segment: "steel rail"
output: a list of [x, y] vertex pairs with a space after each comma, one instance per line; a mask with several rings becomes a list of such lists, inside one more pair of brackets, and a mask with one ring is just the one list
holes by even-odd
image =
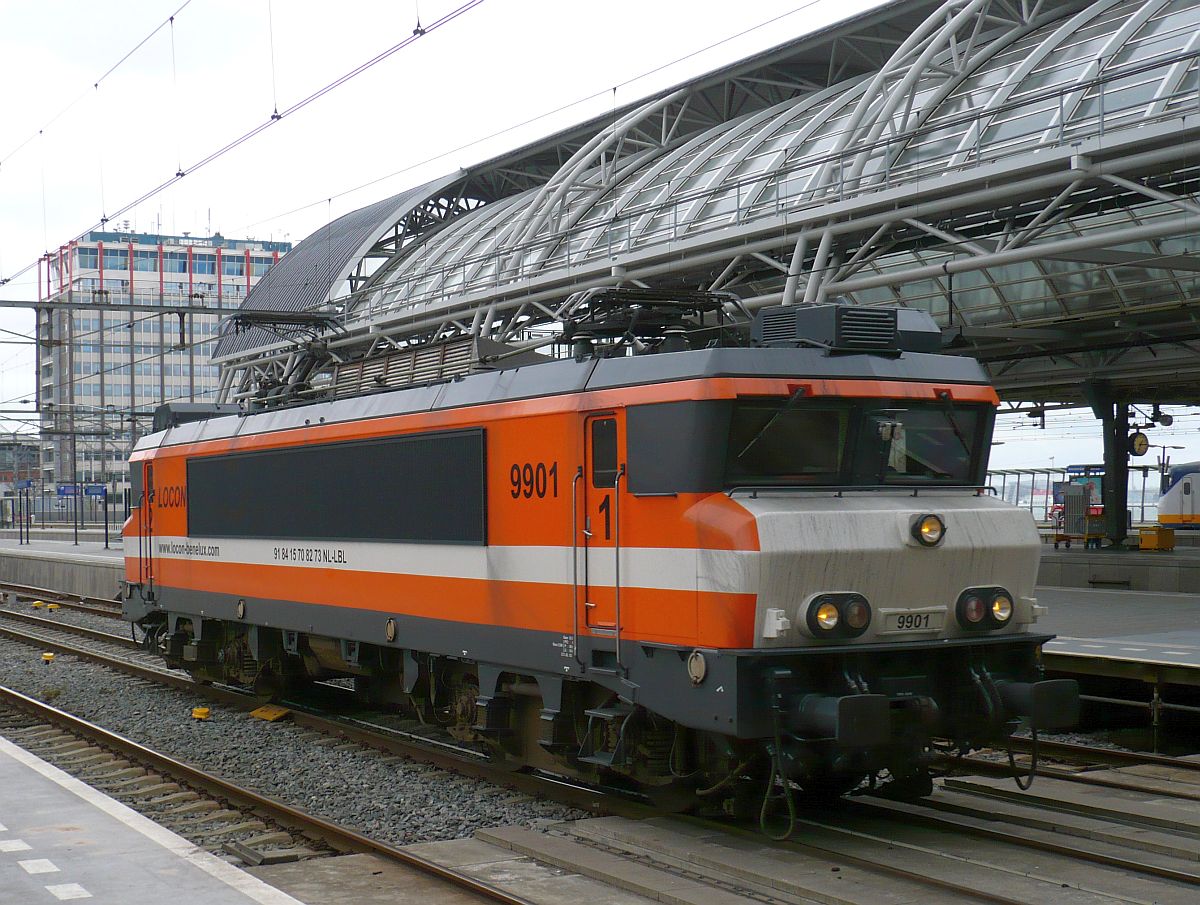
[[[531, 796], [544, 798], [599, 815], [618, 815], [635, 819], [653, 816], [657, 813], [640, 801], [611, 795], [602, 790], [577, 784], [568, 779], [535, 772], [525, 772], [502, 762], [479, 758], [476, 752], [455, 753], [455, 749], [396, 730], [377, 728], [304, 709], [299, 704], [287, 701], [291, 720], [299, 727], [349, 740], [386, 753], [400, 755], [472, 778], [507, 787]], [[228, 707], [248, 712], [262, 706], [264, 699], [251, 693], [215, 684], [202, 684], [181, 673], [148, 666], [98, 651], [24, 632], [12, 626], [0, 625], [0, 636], [46, 650], [75, 656], [138, 678], [188, 692]]]
[[46, 618], [0, 608], [0, 618], [6, 619], [36, 627], [73, 634], [89, 639], [129, 649], [141, 649], [141, 645], [131, 637], [102, 631], [67, 622], [61, 622]]
[[121, 614], [120, 601], [36, 587], [0, 580], [0, 592], [10, 593], [18, 597], [34, 599], [47, 599], [67, 607], [93, 613], [99, 615], [120, 618]]
[[[1119, 765], [1149, 764], [1176, 768], [1191, 772], [1200, 772], [1200, 761], [1190, 761], [1159, 754], [1095, 747], [1073, 743], [1061, 742], [1039, 738], [1037, 744], [1040, 754], [1079, 758], [1084, 758], [1090, 761], [1110, 762]], [[1032, 745], [1030, 739], [1015, 736], [1008, 739], [1009, 744], [1016, 750], [1027, 752], [1031, 751]]]
[[[1105, 777], [1039, 764], [1037, 775], [1083, 785], [1143, 793], [1152, 792], [1159, 796], [1165, 796], [1182, 800], [1200, 802], [1200, 788], [1193, 792], [1182, 788], [1173, 790], [1160, 788], [1151, 789], [1144, 784]], [[955, 766], [966, 766], [973, 772], [1008, 777], [1012, 776], [1012, 772], [1007, 763], [1002, 763], [975, 757], [947, 758], [945, 763], [951, 770]], [[1193, 769], [1185, 762], [1177, 762], [1166, 765], [1172, 768]]]
[[88, 614], [103, 618], [108, 618], [116, 620], [123, 619], [122, 614], [120, 609], [116, 609], [109, 607], [89, 605], [68, 600], [56, 600], [63, 608]]
[[103, 747], [152, 767], [156, 771], [166, 773], [193, 787], [269, 818], [278, 823], [296, 828], [311, 838], [320, 839], [339, 851], [363, 852], [382, 856], [494, 901], [516, 905], [530, 905], [529, 900], [506, 892], [486, 882], [469, 877], [415, 854], [368, 837], [358, 832], [249, 789], [152, 749], [97, 725], [0, 685], [0, 701], [77, 735], [87, 738]]
[[[679, 818], [696, 826], [747, 839], [752, 839], [777, 850], [802, 852], [819, 860], [840, 865], [851, 865], [872, 873], [887, 875], [961, 896], [964, 901], [983, 901], [1001, 905], [1028, 905], [1027, 900], [982, 890], [948, 879], [935, 877], [891, 863], [873, 860], [868, 857], [846, 853], [831, 845], [823, 844], [816, 838], [790, 839], [782, 841], [770, 840], [757, 831], [714, 821], [710, 819], [684, 816]], [[810, 820], [802, 819], [798, 821], [818, 825]]]
[[[642, 819], [659, 813], [641, 803], [610, 797], [596, 790], [560, 782], [535, 774], [509, 771], [493, 763], [467, 760], [460, 756], [359, 725], [292, 707], [291, 717], [297, 726], [341, 737], [385, 752], [401, 754], [436, 766], [554, 800], [598, 814], [606, 813]], [[240, 710], [251, 710], [262, 702], [253, 695], [214, 685], [202, 685], [180, 674], [143, 666], [117, 657], [33, 635], [0, 625], [0, 635], [47, 649], [72, 654], [135, 676], [197, 694]], [[924, 822], [952, 827], [955, 832], [966, 832], [1109, 866], [1133, 869], [1164, 878], [1200, 886], [1200, 875], [1156, 867], [1041, 841], [1024, 839], [1004, 831], [957, 826], [951, 819], [919, 814]], [[878, 871], [977, 899], [1010, 905], [1016, 900], [944, 879], [928, 877], [900, 867], [838, 852], [808, 841], [790, 842], [777, 847], [808, 849], [869, 870]], [[391, 858], [395, 849], [342, 828], [337, 828], [349, 850], [372, 851]], [[763, 842], [756, 832], [701, 818], [682, 818], [703, 826], [732, 834], [745, 834]], [[1008, 774], [1008, 766], [972, 759], [971, 765]], [[1178, 765], [1174, 760], [1160, 756], [1153, 760]], [[1072, 750], [1093, 751], [1085, 746], [1064, 746]], [[289, 807], [267, 798], [267, 806]], [[401, 860], [416, 857], [400, 851]], [[342, 845], [323, 836], [336, 849]], [[524, 901], [516, 898], [503, 898], [499, 901]]]
[[1028, 848], [1127, 871], [1135, 875], [1149, 875], [1193, 886], [1200, 886], [1200, 873], [1153, 865], [1141, 860], [1100, 853], [1045, 839], [1029, 838], [1015, 832], [970, 824], [928, 812], [928, 807], [918, 802], [906, 807], [898, 807], [884, 799], [856, 798], [845, 803], [849, 810], [870, 811], [872, 816], [884, 816], [888, 819], [910, 825], [916, 823], [935, 829], [943, 829], [956, 834], [964, 834]]

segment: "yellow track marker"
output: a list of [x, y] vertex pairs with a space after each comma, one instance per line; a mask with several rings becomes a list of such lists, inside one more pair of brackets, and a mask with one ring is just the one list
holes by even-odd
[[269, 722], [275, 722], [290, 714], [290, 709], [278, 705], [268, 704], [260, 707], [250, 712], [250, 716]]

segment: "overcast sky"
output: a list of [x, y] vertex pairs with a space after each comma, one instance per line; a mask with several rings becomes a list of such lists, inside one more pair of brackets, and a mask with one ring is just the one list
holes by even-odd
[[[879, 4], [877, 0], [758, 0], [735, 4], [681, 0], [610, 0], [604, 4], [548, 0], [487, 0], [195, 172], [191, 167], [224, 145], [402, 41], [420, 20], [426, 26], [461, 6], [464, 0], [373, 2], [362, 0], [129, 0], [116, 4], [0, 0], [0, 217], [1, 298], [34, 299], [37, 271], [21, 269], [98, 222], [103, 214], [138, 231], [299, 240], [335, 216], [498, 153]], [[1099, 460], [1091, 417], [1081, 412], [1040, 431], [1004, 426], [993, 459], [999, 467]], [[0, 409], [33, 392], [32, 347], [0, 344]], [[1171, 431], [1157, 431], [1151, 442], [1187, 444], [1175, 459], [1200, 458], [1195, 417], [1183, 417]], [[33, 316], [24, 310], [0, 310], [0, 328], [29, 333]], [[116, 211], [182, 170], [188, 175], [120, 217]]]

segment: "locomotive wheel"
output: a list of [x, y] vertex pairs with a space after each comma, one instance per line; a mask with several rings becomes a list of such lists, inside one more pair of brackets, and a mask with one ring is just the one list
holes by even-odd
[[680, 781], [676, 781], [669, 784], [647, 788], [643, 790], [655, 809], [665, 813], [676, 814], [689, 813], [695, 810], [697, 806], [697, 797], [694, 790], [691, 786]]
[[896, 778], [879, 788], [879, 796], [886, 798], [899, 801], [916, 801], [932, 794], [933, 790], [933, 784], [931, 774], [926, 770], [920, 769], [910, 773]]
[[805, 780], [797, 797], [802, 803], [815, 805], [833, 802], [857, 788], [866, 779], [866, 774], [846, 774], [818, 773]]

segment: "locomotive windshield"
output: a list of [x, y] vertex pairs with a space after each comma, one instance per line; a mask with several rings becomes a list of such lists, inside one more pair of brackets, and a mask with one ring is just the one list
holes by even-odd
[[849, 485], [928, 484], [967, 485], [979, 482], [991, 419], [985, 406], [906, 400], [810, 400], [794, 397], [790, 399], [743, 398], [734, 403], [730, 425], [725, 485]]

